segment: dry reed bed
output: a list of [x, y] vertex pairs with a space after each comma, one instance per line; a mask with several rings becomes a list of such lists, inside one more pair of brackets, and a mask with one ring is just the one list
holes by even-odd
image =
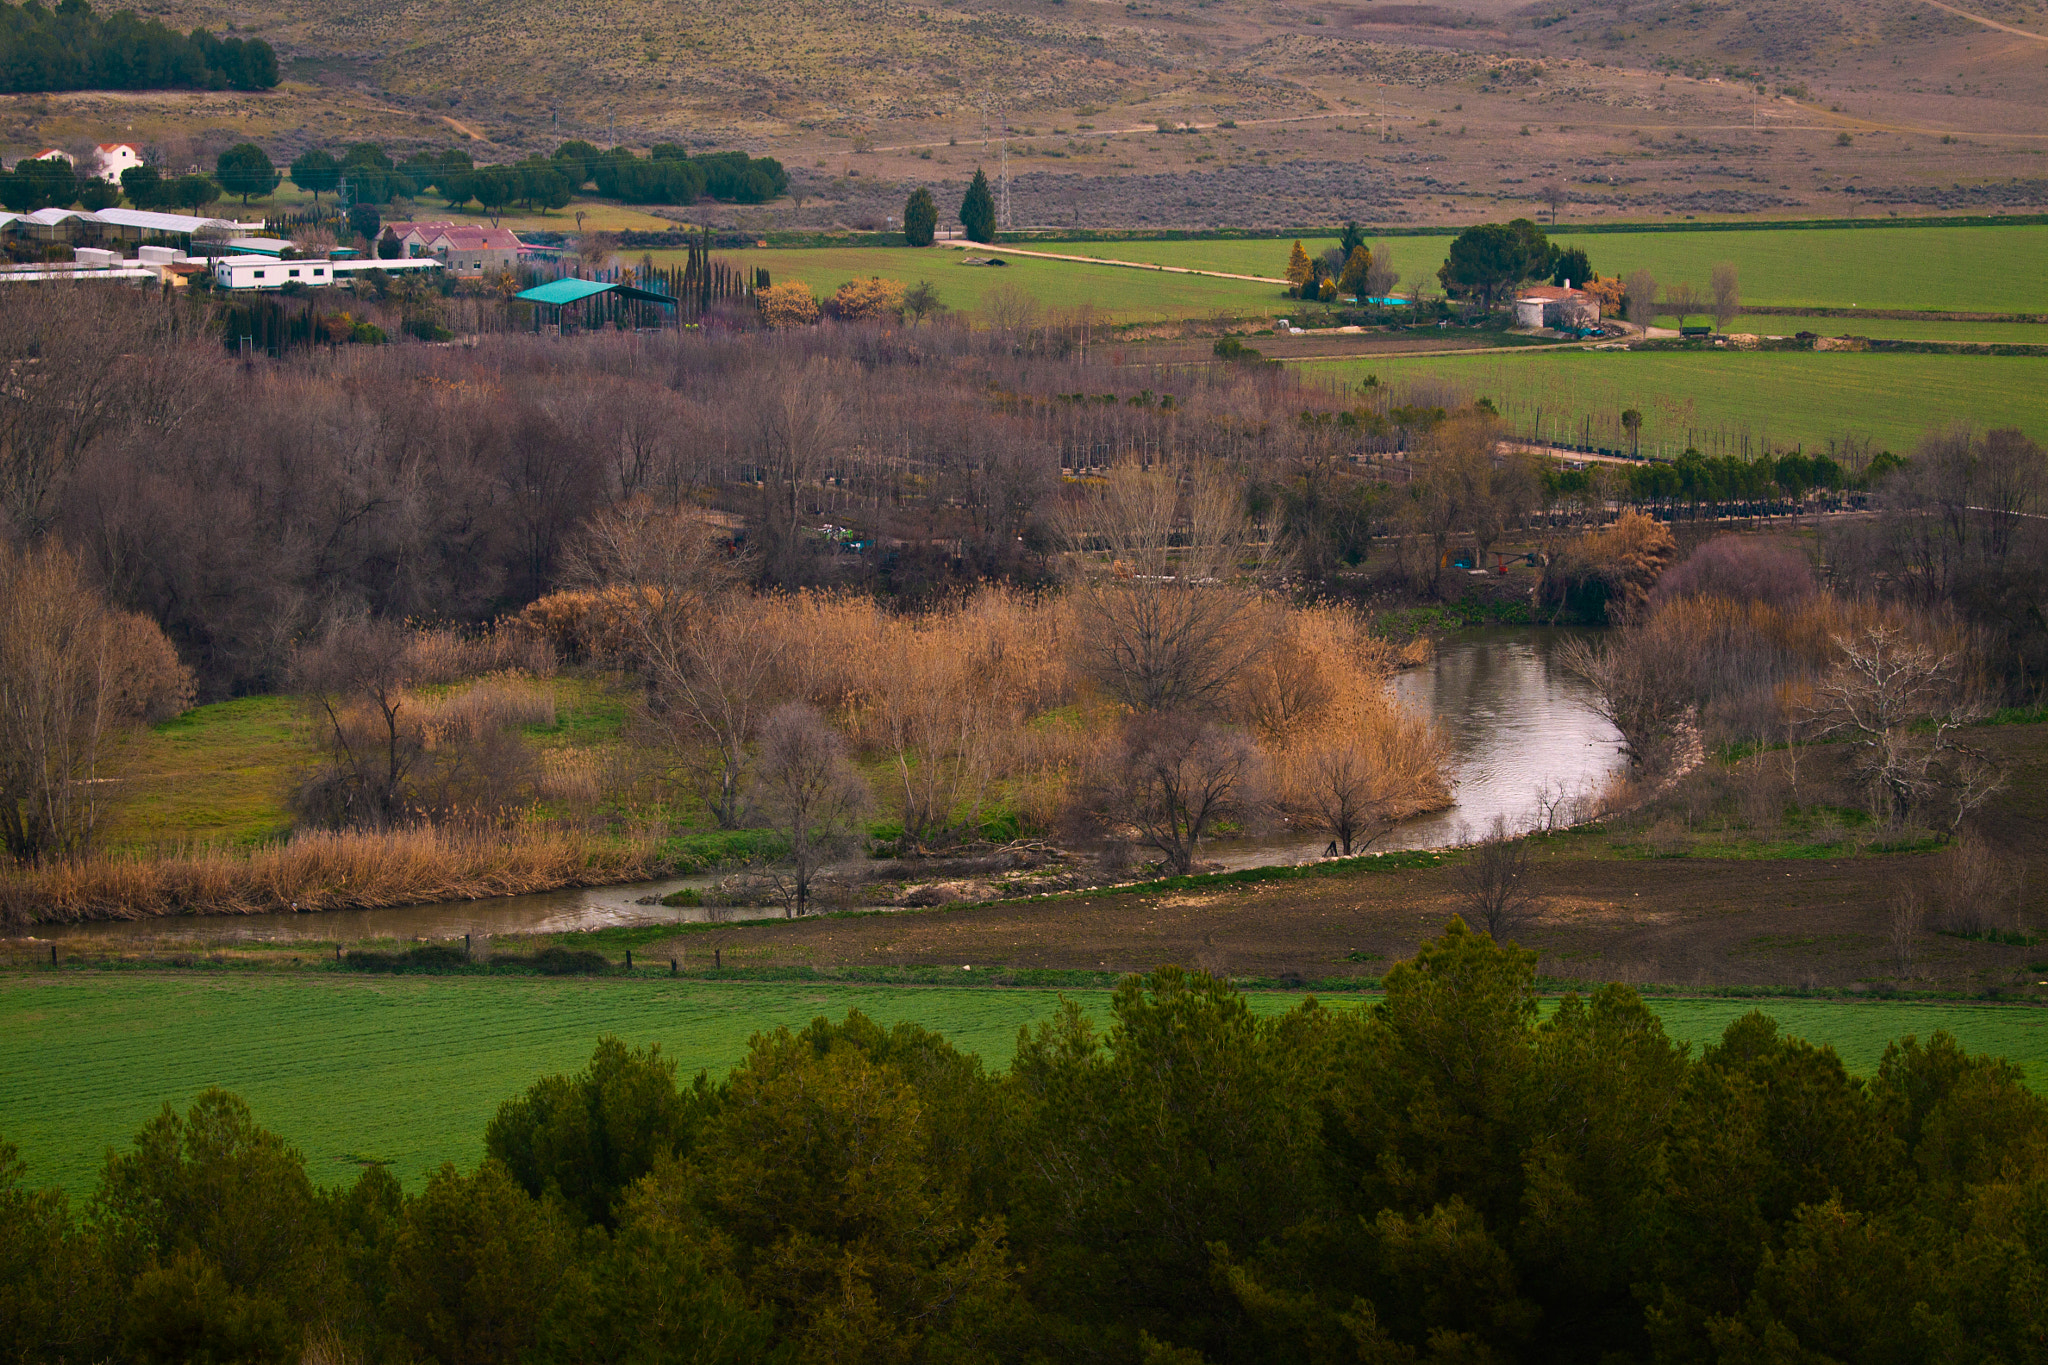
[[127, 920], [194, 914], [232, 915], [376, 908], [490, 897], [640, 880], [659, 874], [660, 864], [653, 839], [599, 840], [576, 831], [523, 828], [504, 833], [418, 828], [384, 832], [306, 832], [285, 843], [243, 854], [212, 848], [166, 857], [101, 857], [0, 874], [0, 919], [15, 923]]

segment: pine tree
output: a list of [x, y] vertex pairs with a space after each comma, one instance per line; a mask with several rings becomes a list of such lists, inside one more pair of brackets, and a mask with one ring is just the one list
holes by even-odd
[[937, 206], [929, 188], [920, 187], [913, 192], [906, 204], [904, 212], [904, 232], [907, 244], [914, 247], [930, 246], [934, 240], [937, 218]]
[[1286, 278], [1291, 287], [1298, 291], [1303, 284], [1308, 281], [1312, 273], [1312, 265], [1300, 241], [1295, 240], [1286, 270]]
[[958, 215], [968, 238], [976, 242], [991, 243], [995, 240], [995, 206], [985, 172], [978, 167], [965, 195]]

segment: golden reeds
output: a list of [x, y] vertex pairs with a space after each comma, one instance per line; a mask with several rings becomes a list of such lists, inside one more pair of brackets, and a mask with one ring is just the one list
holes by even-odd
[[422, 827], [383, 832], [305, 832], [283, 843], [245, 852], [209, 847], [166, 856], [104, 856], [0, 872], [0, 911], [13, 922], [62, 922], [205, 914], [237, 914], [375, 908], [490, 897], [643, 879], [659, 872], [655, 842], [646, 836], [600, 841], [573, 830], [527, 826], [504, 832]]

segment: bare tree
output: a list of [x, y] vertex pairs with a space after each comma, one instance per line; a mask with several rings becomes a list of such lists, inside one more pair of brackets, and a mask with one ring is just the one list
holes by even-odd
[[1625, 315], [1628, 322], [1646, 330], [1654, 321], [1657, 314], [1658, 282], [1649, 270], [1637, 270], [1627, 275], [1624, 286]]
[[1664, 288], [1659, 310], [1662, 314], [1673, 316], [1682, 330], [1688, 317], [1703, 310], [1704, 302], [1693, 285], [1688, 282], [1681, 282]]
[[871, 792], [848, 755], [844, 741], [812, 706], [792, 701], [772, 711], [763, 725], [755, 782], [762, 807], [786, 843], [787, 878], [779, 879], [787, 915], [806, 912], [815, 875], [828, 859], [845, 849], [872, 803]]
[[1496, 815], [1484, 839], [1469, 847], [1453, 869], [1452, 880], [1457, 895], [1471, 918], [1497, 939], [1523, 926], [1532, 916], [1538, 903], [1529, 840], [1514, 836], [1504, 816]]
[[1556, 227], [1559, 209], [1570, 200], [1570, 193], [1567, 187], [1562, 181], [1552, 180], [1543, 185], [1539, 192], [1540, 199], [1546, 204], [1550, 211], [1552, 227]]
[[1328, 833], [1339, 854], [1346, 856], [1366, 848], [1393, 829], [1396, 785], [1387, 769], [1362, 745], [1352, 740], [1338, 742], [1316, 752], [1310, 761], [1303, 791], [1297, 796], [1297, 809], [1318, 828]]
[[[1994, 790], [1996, 779], [1981, 766], [1988, 760], [1959, 746], [1957, 731], [1983, 712], [1967, 685], [1966, 662], [1959, 650], [1916, 641], [1894, 626], [1873, 626], [1857, 637], [1835, 636], [1838, 661], [1816, 685], [1811, 715], [1816, 735], [1837, 737], [1848, 746], [1856, 770], [1869, 786], [1874, 814], [1894, 825], [1904, 821], [1918, 802], [1958, 782], [1980, 801]], [[1961, 777], [1957, 764], [1972, 759], [1968, 777]]]
[[1383, 244], [1372, 249], [1366, 275], [1366, 291], [1369, 298], [1382, 299], [1391, 298], [1402, 276], [1394, 264], [1391, 248]]
[[1710, 283], [1711, 309], [1718, 330], [1725, 331], [1729, 324], [1739, 315], [1741, 307], [1739, 286], [1736, 266], [1730, 262], [1721, 262], [1712, 267]]
[[87, 849], [104, 808], [106, 790], [96, 778], [103, 745], [122, 729], [177, 713], [191, 702], [191, 677], [153, 621], [112, 610], [85, 580], [74, 557], [53, 542], [20, 552], [0, 541], [0, 836], [9, 855], [19, 860], [75, 856]]
[[313, 714], [327, 762], [311, 776], [295, 800], [301, 812], [328, 824], [386, 829], [414, 817], [408, 786], [426, 756], [426, 737], [408, 692], [410, 634], [401, 623], [340, 615], [329, 620], [318, 636], [295, 650], [290, 678]]
[[1218, 704], [1239, 673], [1259, 654], [1264, 642], [1249, 627], [1259, 614], [1259, 596], [1243, 579], [1265, 566], [1264, 549], [1253, 533], [1237, 484], [1215, 469], [1197, 468], [1183, 476], [1169, 469], [1123, 466], [1084, 500], [1063, 509], [1061, 526], [1070, 549], [1096, 562], [1081, 571], [1074, 593], [1080, 620], [1075, 644], [1081, 668], [1115, 700], [1138, 711], [1204, 710]]
[[668, 747], [687, 770], [721, 828], [738, 828], [744, 817], [745, 778], [757, 724], [770, 699], [784, 657], [780, 640], [752, 627], [743, 597], [736, 595], [743, 563], [731, 555], [723, 530], [698, 508], [661, 508], [643, 499], [592, 518], [564, 555], [567, 581], [605, 593], [608, 608], [619, 615], [626, 663], [642, 672], [649, 689], [648, 718], [669, 737]]
[[1151, 713], [1132, 717], [1126, 728], [1123, 741], [1089, 794], [1090, 813], [1099, 825], [1133, 831], [1138, 842], [1157, 850], [1167, 871], [1182, 875], [1191, 869], [1202, 841], [1224, 819], [1252, 819], [1262, 810], [1265, 798], [1263, 765], [1257, 749], [1245, 736], [1216, 723], [1188, 715]]
[[176, 344], [181, 314], [160, 301], [128, 291], [55, 283], [6, 291], [0, 302], [0, 507], [17, 536], [34, 537], [49, 528], [58, 491], [86, 451], [104, 435], [137, 418], [155, 428], [159, 438], [184, 417], [190, 402], [179, 402], [193, 357]]

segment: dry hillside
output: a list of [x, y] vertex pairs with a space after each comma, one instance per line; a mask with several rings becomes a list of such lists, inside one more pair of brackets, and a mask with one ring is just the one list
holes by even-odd
[[306, 144], [375, 137], [394, 147], [462, 140], [483, 160], [543, 150], [568, 137], [746, 147], [797, 167], [807, 202], [753, 213], [785, 223], [872, 220], [912, 181], [958, 183], [984, 158], [985, 104], [1008, 108], [1018, 221], [1116, 224], [1314, 222], [1342, 215], [1455, 221], [1529, 211], [1542, 183], [1567, 183], [1574, 217], [2032, 209], [2048, 203], [2048, 6], [2014, 0], [1951, 7], [1936, 0], [1558, 0], [1445, 3], [1086, 0], [746, 0], [720, 7], [578, 0], [274, 0], [176, 0], [139, 7], [168, 21], [263, 35], [287, 58], [288, 82], [270, 95], [29, 96], [0, 101], [0, 142], [120, 136], [170, 141], [195, 159], [250, 135], [286, 155]]

